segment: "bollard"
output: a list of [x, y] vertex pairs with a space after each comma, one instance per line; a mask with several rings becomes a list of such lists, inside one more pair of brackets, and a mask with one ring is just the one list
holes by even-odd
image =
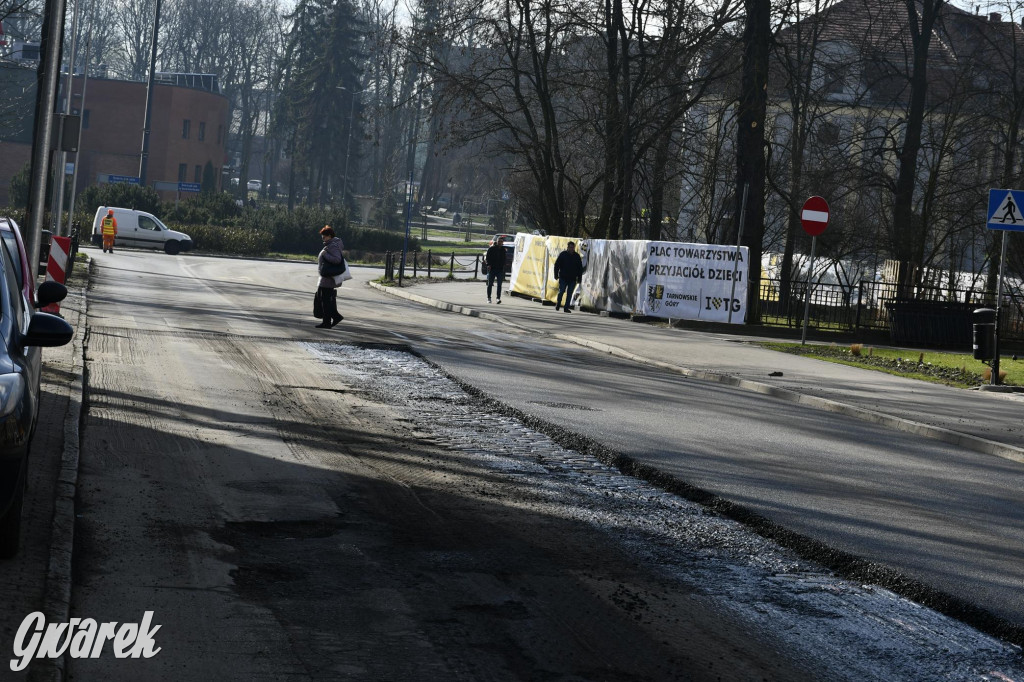
[[418, 252], [414, 252], [413, 257], [413, 277], [416, 278], [418, 273]]
[[75, 261], [78, 252], [80, 223], [76, 221], [71, 234], [71, 252], [67, 270], [67, 276], [69, 280], [72, 275]]
[[449, 271], [449, 279], [454, 279], [454, 269], [455, 253], [452, 251], [451, 256]]
[[479, 268], [480, 262], [480, 254], [477, 254], [475, 259], [474, 266], [474, 271], [473, 278], [476, 279]]
[[431, 276], [432, 268], [432, 251], [428, 249], [427, 256], [427, 274], [428, 280]]

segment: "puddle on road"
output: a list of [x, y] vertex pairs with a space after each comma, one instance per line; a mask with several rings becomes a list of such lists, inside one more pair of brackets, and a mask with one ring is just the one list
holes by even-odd
[[333, 344], [304, 344], [309, 351], [364, 392], [400, 409], [404, 417], [441, 446], [473, 456], [478, 465], [488, 468], [567, 517], [607, 531], [608, 543], [619, 543], [646, 565], [659, 567], [666, 576], [714, 601], [722, 610], [779, 638], [798, 656], [824, 665], [839, 680], [1024, 680], [1021, 650], [882, 588], [844, 580], [730, 520], [717, 516], [700, 505], [623, 474], [593, 457], [560, 447], [549, 437], [511, 417], [491, 412], [441, 372], [411, 353]]

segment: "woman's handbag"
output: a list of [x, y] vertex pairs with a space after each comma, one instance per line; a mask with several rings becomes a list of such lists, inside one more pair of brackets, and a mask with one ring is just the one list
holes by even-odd
[[322, 293], [320, 289], [318, 288], [314, 298], [313, 311], [313, 316], [318, 319], [323, 319], [323, 306]]
[[325, 260], [319, 265], [319, 274], [323, 277], [327, 277], [332, 278], [345, 272], [348, 268], [343, 257], [340, 263], [331, 263]]

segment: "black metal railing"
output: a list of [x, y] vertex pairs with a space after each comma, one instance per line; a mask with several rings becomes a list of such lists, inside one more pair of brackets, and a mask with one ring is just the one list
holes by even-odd
[[[965, 333], [969, 333], [971, 316], [975, 308], [995, 307], [995, 294], [978, 289], [961, 290], [918, 285], [901, 297], [895, 284], [880, 282], [863, 282], [848, 285], [824, 283], [790, 282], [788, 293], [779, 279], [761, 279], [760, 298], [762, 321], [765, 325], [799, 328], [803, 321], [805, 303], [809, 295], [809, 325], [819, 330], [853, 332], [860, 329], [888, 331], [915, 343], [929, 339], [937, 345], [961, 344]], [[1012, 292], [1004, 293], [1000, 333], [1001, 338], [1024, 341], [1024, 300]]]

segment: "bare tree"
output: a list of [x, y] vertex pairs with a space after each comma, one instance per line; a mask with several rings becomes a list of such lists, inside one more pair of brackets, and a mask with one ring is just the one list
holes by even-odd
[[141, 81], [146, 79], [149, 65], [152, 30], [157, 0], [113, 0], [108, 18], [111, 24], [105, 29], [117, 37], [108, 46], [104, 44], [103, 58], [107, 59], [110, 72], [113, 76], [126, 80]]

